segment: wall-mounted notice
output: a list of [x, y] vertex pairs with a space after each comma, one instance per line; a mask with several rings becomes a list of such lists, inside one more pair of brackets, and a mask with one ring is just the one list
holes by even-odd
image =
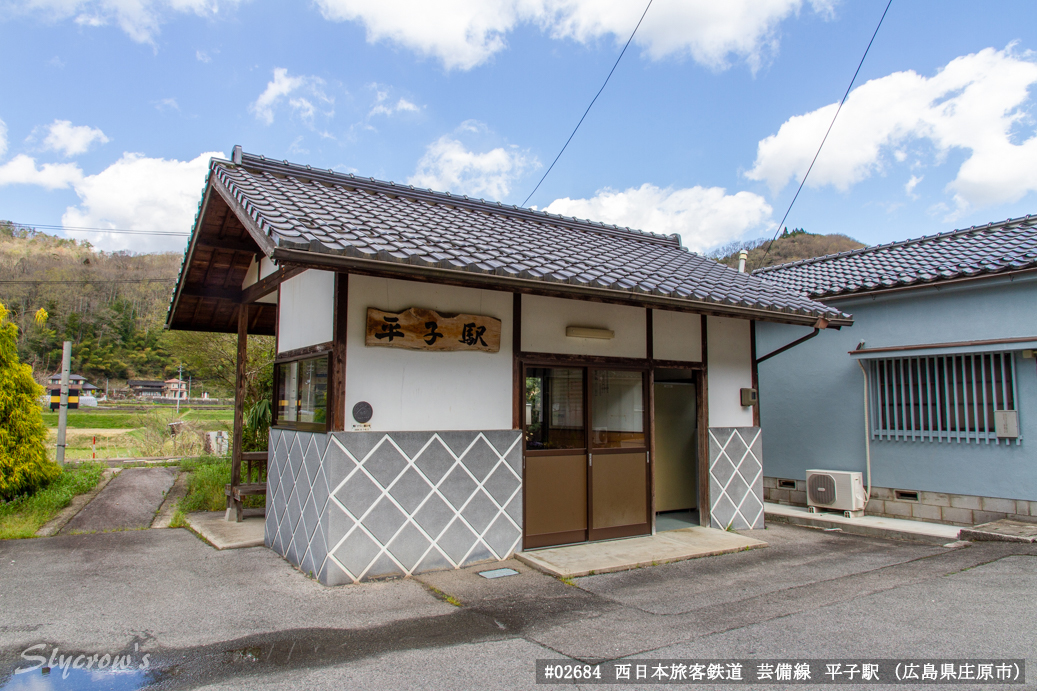
[[400, 313], [385, 312], [374, 308], [368, 308], [365, 344], [371, 346], [394, 347], [427, 351], [473, 351], [498, 352], [500, 348], [501, 330], [501, 321], [492, 317], [466, 314], [444, 316], [432, 310], [420, 308], [412, 308]]

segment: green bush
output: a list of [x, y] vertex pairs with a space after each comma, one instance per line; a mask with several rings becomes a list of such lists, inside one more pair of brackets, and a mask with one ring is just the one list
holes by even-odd
[[39, 400], [45, 390], [33, 380], [30, 366], [20, 363], [17, 353], [17, 326], [6, 321], [7, 308], [0, 302], [0, 500], [10, 500], [21, 495], [32, 493], [58, 476], [61, 468], [47, 458], [46, 443], [47, 434]]

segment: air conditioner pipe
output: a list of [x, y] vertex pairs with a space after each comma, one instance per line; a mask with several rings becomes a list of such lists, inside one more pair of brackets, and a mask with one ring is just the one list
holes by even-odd
[[859, 365], [864, 376], [864, 417], [866, 457], [867, 485], [865, 496], [865, 510], [869, 501], [872, 488], [871, 469], [870, 444], [869, 395], [869, 379], [867, 370], [862, 361], [858, 359], [857, 364]]

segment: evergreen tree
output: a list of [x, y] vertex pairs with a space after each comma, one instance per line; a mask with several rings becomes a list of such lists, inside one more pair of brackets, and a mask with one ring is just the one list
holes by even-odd
[[0, 302], [0, 499], [9, 500], [19, 495], [31, 492], [54, 479], [60, 472], [60, 468], [46, 457], [46, 431], [43, 421], [40, 400], [44, 388], [34, 382], [30, 365], [20, 363], [17, 353], [17, 326], [6, 321], [7, 308]]

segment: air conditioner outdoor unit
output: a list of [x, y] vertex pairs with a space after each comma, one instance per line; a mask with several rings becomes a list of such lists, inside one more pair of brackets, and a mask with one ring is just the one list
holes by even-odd
[[847, 517], [858, 517], [864, 514], [865, 494], [861, 472], [822, 470], [806, 470], [808, 511], [812, 512], [823, 511], [840, 511]]

